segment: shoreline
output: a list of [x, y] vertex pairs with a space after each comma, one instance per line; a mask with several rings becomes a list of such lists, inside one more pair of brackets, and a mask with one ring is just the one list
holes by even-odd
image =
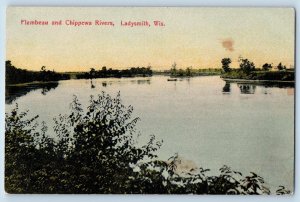
[[274, 80], [257, 80], [241, 79], [234, 79], [219, 77], [225, 81], [233, 82], [237, 82], [252, 83], [284, 83], [293, 84], [296, 82], [294, 81], [290, 81]]
[[40, 84], [43, 85], [41, 84], [46, 84], [57, 83], [62, 80], [57, 80], [59, 81], [44, 81], [46, 82], [42, 81], [36, 81], [23, 83], [11, 84], [7, 84], [4, 86], [9, 87], [19, 87], [33, 85], [38, 84], [36, 85]]

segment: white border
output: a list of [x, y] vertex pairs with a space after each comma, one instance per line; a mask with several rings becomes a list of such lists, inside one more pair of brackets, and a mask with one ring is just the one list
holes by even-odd
[[[209, 0], [137, 0], [83, 0], [85, 1], [66, 0], [0, 0], [0, 60], [1, 64], [0, 73], [0, 135], [0, 199], [1, 202], [11, 202], [15, 201], [26, 202], [49, 201], [62, 202], [73, 201], [71, 202], [92, 201], [106, 201], [111, 202], [116, 201], [133, 202], [142, 200], [145, 202], [155, 201], [159, 200], [176, 202], [183, 201], [195, 201], [204, 200], [209, 202], [216, 201], [228, 202], [241, 201], [252, 201], [254, 200], [258, 202], [263, 201], [289, 202], [300, 201], [300, 190], [299, 186], [300, 178], [299, 172], [300, 162], [299, 164], [300, 151], [299, 147], [300, 143], [297, 133], [300, 121], [296, 118], [296, 155], [295, 184], [295, 191], [293, 196], [220, 196], [188, 195], [103, 195], [12, 195], [4, 193], [4, 134], [5, 96], [4, 92], [5, 86], [5, 28], [5, 15], [7, 6], [203, 6], [218, 7], [222, 6], [231, 7], [294, 7], [296, 11], [296, 53], [298, 53], [300, 43], [297, 37], [299, 34], [300, 1], [294, 0]], [[297, 69], [296, 74], [297, 81], [296, 84], [296, 105], [299, 104], [299, 76], [300, 72]], [[296, 59], [296, 69], [299, 68], [299, 55]], [[299, 116], [299, 110], [296, 106], [296, 117]]]

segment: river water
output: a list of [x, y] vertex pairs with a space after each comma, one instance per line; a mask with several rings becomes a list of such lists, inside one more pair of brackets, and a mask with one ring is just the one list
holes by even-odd
[[156, 136], [157, 140], [163, 140], [163, 145], [158, 152], [160, 159], [166, 160], [177, 152], [187, 167], [199, 166], [212, 169], [211, 173], [215, 174], [222, 165], [227, 165], [236, 170], [241, 171], [244, 175], [254, 172], [263, 177], [271, 189], [275, 190], [278, 185], [283, 185], [293, 190], [294, 152], [294, 87], [268, 87], [257, 85], [249, 85], [233, 83], [226, 83], [217, 76], [208, 76], [180, 79], [176, 81], [168, 81], [166, 76], [154, 76], [150, 78], [116, 78], [94, 79], [92, 84], [90, 80], [74, 80], [60, 81], [57, 85], [47, 88], [21, 89], [10, 91], [6, 98], [6, 112], [8, 112], [18, 103], [20, 109], [28, 110], [31, 115], [40, 115], [39, 120], [46, 122], [50, 129], [53, 124], [53, 118], [68, 112], [73, 95], [77, 95], [83, 106], [87, 106], [90, 95], [96, 95], [102, 91], [114, 96], [120, 91], [123, 104], [134, 106], [134, 116], [138, 116], [141, 120], [138, 124], [138, 129], [141, 133], [140, 144], [146, 142], [152, 134]]

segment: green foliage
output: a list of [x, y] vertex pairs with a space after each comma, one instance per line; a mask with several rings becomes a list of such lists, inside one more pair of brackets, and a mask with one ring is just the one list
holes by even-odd
[[252, 62], [247, 59], [245, 59], [241, 58], [240, 61], [240, 69], [247, 74], [251, 73], [250, 72], [255, 70], [255, 66], [253, 62]]
[[240, 64], [240, 69], [233, 69], [228, 71], [226, 67], [226, 65], [229, 61], [226, 60], [230, 58], [224, 58], [223, 60], [222, 58], [222, 63], [224, 72], [221, 76], [222, 78], [235, 79], [256, 80], [280, 81], [294, 81], [295, 79], [294, 72], [293, 70], [289, 70], [287, 71], [285, 66], [283, 66], [280, 62], [278, 66], [277, 65], [278, 70], [282, 70], [284, 69], [286, 71], [270, 71], [268, 70], [272, 69], [272, 65], [267, 63], [263, 65], [261, 70], [255, 70], [255, 66], [253, 62], [252, 62], [247, 59], [239, 58]]
[[213, 68], [199, 69], [193, 69], [192, 66], [185, 68], [187, 69], [183, 69], [181, 68], [177, 69], [177, 64], [175, 63], [174, 62], [170, 70], [166, 71], [165, 70], [166, 75], [170, 75], [172, 77], [185, 77], [202, 76], [219, 75], [221, 74], [221, 69], [217, 68]]
[[[177, 153], [166, 161], [159, 160], [156, 154], [162, 143], [155, 140], [155, 136], [151, 136], [147, 144], [138, 147], [137, 140], [139, 134], [136, 130], [136, 125], [140, 118], [132, 118], [133, 106], [126, 107], [122, 104], [120, 94], [113, 98], [107, 94], [103, 93], [95, 97], [91, 97], [88, 108], [84, 109], [75, 95], [70, 106], [70, 114], [60, 115], [54, 119], [55, 123], [54, 130], [58, 140], [56, 141], [47, 134], [47, 126], [43, 123], [39, 125], [36, 121], [38, 117], [28, 118], [27, 112], [19, 112], [18, 106], [10, 113], [5, 116], [5, 190], [10, 193], [70, 193], [141, 194], [270, 194], [269, 189], [265, 187], [263, 178], [253, 173], [249, 176], [244, 176], [239, 172], [234, 171], [227, 166], [221, 167], [219, 175], [213, 176], [208, 175], [209, 169], [197, 168], [186, 172], [180, 172], [177, 167], [181, 163]], [[291, 193], [282, 186], [276, 194], [286, 194]]]
[[174, 62], [172, 65], [171, 69], [170, 70], [170, 76], [173, 77], [190, 77], [194, 75], [194, 72], [192, 71], [192, 67], [187, 67], [185, 70], [180, 68], [180, 69], [177, 70], [177, 64]]
[[225, 73], [222, 74], [223, 79], [224, 78], [237, 79], [250, 79], [248, 74], [245, 73], [239, 69], [234, 69], [229, 72]]
[[187, 67], [186, 70], [186, 76], [188, 77], [192, 76], [192, 68], [191, 67]]
[[218, 68], [204, 68], [206, 69], [201, 69], [195, 70], [191, 73], [195, 76], [206, 76], [221, 75], [222, 71], [222, 69]]
[[5, 187], [7, 192], [20, 193], [31, 192], [32, 188], [32, 181], [36, 171], [38, 171], [43, 165], [46, 159], [51, 160], [50, 156], [51, 158], [54, 154], [53, 140], [45, 135], [46, 126], [42, 125], [41, 132], [37, 132], [38, 125], [36, 121], [38, 116], [28, 119], [27, 116], [27, 112], [23, 112], [19, 113], [17, 104], [16, 107], [10, 114], [6, 114], [5, 129]]
[[279, 81], [294, 81], [295, 79], [295, 75], [294, 71], [253, 71], [249, 73], [245, 73], [245, 72], [239, 69], [235, 70], [233, 70], [229, 72], [225, 73], [222, 74], [222, 78], [235, 79], [257, 80]]
[[221, 60], [222, 66], [222, 68], [224, 72], [230, 72], [231, 70], [229, 66], [231, 62], [232, 62], [230, 58], [224, 58]]

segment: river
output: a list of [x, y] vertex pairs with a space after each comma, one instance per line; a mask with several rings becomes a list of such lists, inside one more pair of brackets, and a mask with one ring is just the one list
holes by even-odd
[[87, 106], [90, 95], [96, 95], [102, 91], [114, 96], [120, 91], [123, 104], [134, 106], [134, 116], [138, 116], [141, 120], [138, 124], [138, 129], [141, 133], [140, 144], [145, 143], [151, 134], [155, 135], [158, 140], [163, 140], [163, 145], [158, 152], [159, 158], [165, 160], [177, 152], [184, 163], [190, 164], [186, 167], [200, 166], [211, 169], [213, 175], [223, 165], [227, 165], [236, 170], [241, 171], [244, 175], [254, 172], [263, 177], [271, 189], [275, 190], [278, 185], [283, 185], [293, 190], [294, 156], [294, 87], [268, 87], [257, 85], [230, 83], [226, 83], [218, 76], [208, 76], [178, 79], [177, 81], [168, 81], [166, 76], [155, 76], [148, 78], [110, 78], [89, 80], [73, 80], [59, 81], [58, 85], [47, 88], [37, 88], [29, 89], [21, 86], [15, 95], [16, 90], [10, 91], [6, 98], [6, 112], [8, 112], [18, 103], [20, 109], [29, 111], [30, 115], [40, 115], [39, 120], [47, 123], [50, 132], [53, 125], [53, 118], [68, 112], [73, 95], [77, 95], [83, 106]]

